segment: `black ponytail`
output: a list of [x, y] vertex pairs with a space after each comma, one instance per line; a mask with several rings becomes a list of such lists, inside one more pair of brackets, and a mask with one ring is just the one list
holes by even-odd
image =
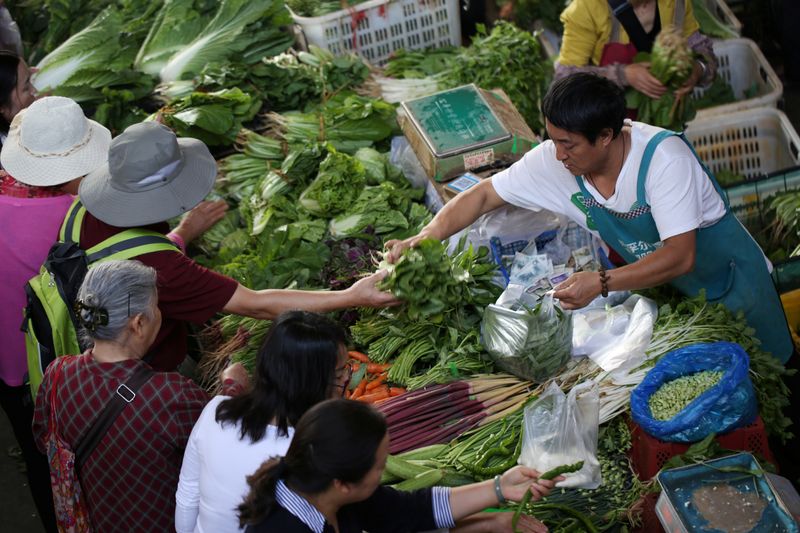
[[225, 400], [217, 407], [215, 420], [223, 425], [227, 423], [241, 423], [241, 439], [248, 437], [253, 443], [263, 438], [267, 427], [274, 420], [280, 435], [287, 435], [288, 428], [296, 425], [301, 416], [311, 407], [331, 397], [336, 378], [336, 368], [339, 351], [347, 345], [345, 331], [337, 324], [323, 315], [302, 311], [291, 311], [281, 315], [275, 320], [258, 352], [253, 387], [248, 393]]
[[275, 491], [278, 480], [283, 479], [291, 490], [308, 495], [318, 494], [325, 491], [337, 479], [343, 482], [355, 483], [363, 479], [375, 464], [378, 448], [386, 435], [387, 427], [385, 419], [381, 413], [366, 403], [340, 399], [324, 401], [310, 409], [298, 422], [292, 442], [284, 459], [280, 460], [271, 459], [262, 465], [248, 480], [251, 490], [239, 508], [240, 527], [259, 523], [276, 508]]

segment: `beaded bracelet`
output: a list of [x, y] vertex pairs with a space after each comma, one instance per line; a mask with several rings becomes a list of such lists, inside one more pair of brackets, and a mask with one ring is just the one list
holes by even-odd
[[609, 289], [607, 283], [609, 278], [604, 266], [601, 265], [599, 271], [600, 278], [601, 284], [601, 295], [607, 298]]

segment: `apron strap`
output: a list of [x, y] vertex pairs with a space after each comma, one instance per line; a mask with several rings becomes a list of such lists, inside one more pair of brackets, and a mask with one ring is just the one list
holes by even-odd
[[651, 138], [646, 147], [641, 160], [639, 172], [637, 179], [637, 203], [640, 207], [646, 205], [645, 183], [650, 164], [655, 150], [660, 143], [667, 138], [673, 136], [677, 136], [686, 144], [706, 175], [711, 181], [716, 191], [723, 201], [726, 212], [730, 210], [728, 196], [719, 184], [711, 171], [697, 154], [693, 146], [686, 138], [683, 133], [678, 133], [667, 130], [662, 130]]
[[673, 16], [673, 24], [676, 29], [681, 30], [683, 27], [685, 15], [686, 6], [685, 5], [685, 0], [676, 0], [675, 8]]
[[651, 161], [656, 148], [664, 139], [677, 134], [668, 130], [662, 130], [652, 137], [646, 146], [640, 164], [639, 172], [637, 178], [637, 205], [641, 207], [646, 205], [645, 183]]

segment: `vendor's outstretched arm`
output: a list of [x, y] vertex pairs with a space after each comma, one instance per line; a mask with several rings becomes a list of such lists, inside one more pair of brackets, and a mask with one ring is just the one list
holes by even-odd
[[[634, 263], [607, 272], [609, 291], [632, 290], [655, 287], [693, 270], [696, 252], [696, 232], [693, 230], [688, 232], [666, 239], [662, 247]], [[575, 309], [584, 307], [601, 293], [602, 287], [599, 274], [595, 272], [580, 272], [574, 274], [557, 288], [554, 296], [560, 300], [565, 309]]]
[[223, 309], [224, 312], [260, 319], [270, 320], [287, 311], [294, 310], [303, 310], [323, 313], [351, 307], [384, 307], [396, 304], [397, 300], [389, 293], [378, 290], [374, 285], [387, 274], [384, 270], [360, 280], [348, 289], [337, 291], [286, 290], [272, 289], [254, 291], [240, 284]]
[[507, 204], [496, 192], [489, 178], [463, 193], [459, 194], [442, 208], [428, 225], [423, 228], [418, 235], [401, 241], [391, 240], [386, 243], [387, 255], [387, 260], [391, 263], [395, 262], [400, 256], [403, 250], [415, 246], [420, 241], [426, 238], [445, 239], [475, 222], [481, 215]]

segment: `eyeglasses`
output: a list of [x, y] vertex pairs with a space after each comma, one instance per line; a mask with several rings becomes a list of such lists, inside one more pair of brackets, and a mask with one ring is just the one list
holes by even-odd
[[340, 367], [335, 369], [335, 376], [337, 384], [341, 387], [343, 392], [348, 386], [353, 374], [353, 367], [349, 361]]

